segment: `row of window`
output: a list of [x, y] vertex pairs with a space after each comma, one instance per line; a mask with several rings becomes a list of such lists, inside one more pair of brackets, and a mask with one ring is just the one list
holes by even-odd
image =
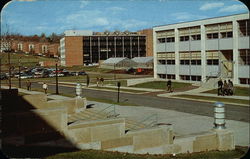
[[[196, 76], [184, 75], [180, 75], [180, 79], [182, 80], [186, 80], [191, 81], [189, 80], [194, 81], [201, 81], [201, 76]], [[176, 78], [175, 74], [158, 74], [158, 77], [164, 79], [176, 79]]]
[[[201, 65], [201, 60], [180, 60], [180, 65], [191, 65], [189, 64], [194, 65]], [[158, 60], [158, 64], [162, 64], [175, 65], [175, 60]], [[212, 59], [214, 60], [209, 59], [208, 61], [207, 59], [207, 65], [219, 65], [219, 60], [217, 59]]]
[[[222, 32], [219, 34], [220, 33], [212, 33], [206, 34], [207, 38], [207, 39], [211, 39], [226, 38], [231, 38], [233, 37], [233, 33], [231, 32]], [[180, 36], [180, 41], [187, 41], [191, 40], [193, 41], [197, 40], [201, 40], [201, 35], [199, 34], [195, 35], [187, 36]], [[159, 38], [158, 41], [160, 43], [166, 43], [175, 42], [174, 37], [170, 37], [172, 38]], [[219, 36], [220, 35], [220, 38]]]

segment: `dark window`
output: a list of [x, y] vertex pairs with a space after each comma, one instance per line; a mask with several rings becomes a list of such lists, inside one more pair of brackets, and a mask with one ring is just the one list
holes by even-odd
[[217, 59], [213, 59], [215, 60], [208, 59], [207, 61], [207, 65], [219, 65], [219, 60]]
[[166, 64], [166, 60], [158, 60], [159, 64]]
[[174, 42], [175, 42], [175, 38], [174, 37], [170, 37], [166, 39], [167, 41], [167, 43]]
[[248, 78], [239, 78], [240, 82], [240, 84], [248, 84], [249, 86], [250, 82], [250, 79]]
[[159, 38], [158, 41], [160, 43], [165, 43], [166, 41], [166, 39], [164, 38]]
[[170, 65], [175, 65], [175, 60], [167, 60], [167, 64]]
[[189, 36], [181, 36], [180, 39], [180, 41], [188, 41], [189, 40]]

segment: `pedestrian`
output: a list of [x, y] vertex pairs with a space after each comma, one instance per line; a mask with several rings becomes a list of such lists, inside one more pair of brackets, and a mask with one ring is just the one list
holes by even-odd
[[170, 79], [167, 81], [167, 91], [171, 92], [169, 93], [173, 92], [172, 87], [172, 83]]
[[234, 90], [233, 86], [233, 83], [229, 78], [228, 83], [228, 95], [233, 95]]
[[27, 90], [31, 91], [31, 83], [28, 79], [26, 82]]
[[222, 95], [224, 93], [222, 92], [223, 84], [222, 79], [220, 78], [218, 82], [218, 96]]
[[226, 95], [228, 95], [228, 84], [226, 80], [224, 80], [223, 89], [223, 96]]
[[88, 88], [90, 81], [90, 79], [88, 74], [87, 73], [86, 80], [86, 85]]
[[47, 95], [48, 86], [44, 81], [42, 88], [43, 87], [45, 95], [46, 93]]
[[100, 80], [101, 85], [103, 86], [104, 84], [104, 78], [101, 77]]
[[99, 86], [99, 77], [96, 77], [96, 82], [98, 88]]

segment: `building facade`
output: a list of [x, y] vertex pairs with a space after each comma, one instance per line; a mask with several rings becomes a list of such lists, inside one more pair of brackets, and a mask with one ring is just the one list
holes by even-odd
[[98, 63], [109, 58], [114, 57], [125, 57], [129, 58], [138, 57], [146, 57], [146, 35], [140, 35], [136, 32], [118, 32], [120, 31], [110, 32], [107, 31], [103, 32], [98, 32], [94, 33], [90, 31], [78, 31], [70, 30], [65, 32], [65, 37], [61, 39], [60, 43], [61, 59], [61, 65], [66, 66], [80, 65], [94, 63]]
[[194, 21], [154, 27], [153, 29], [154, 61], [154, 77], [159, 78], [192, 81], [205, 81], [209, 78], [215, 78], [232, 79], [237, 84], [250, 84], [249, 71], [250, 59], [249, 38], [250, 32], [249, 13], [241, 14], [215, 18]]

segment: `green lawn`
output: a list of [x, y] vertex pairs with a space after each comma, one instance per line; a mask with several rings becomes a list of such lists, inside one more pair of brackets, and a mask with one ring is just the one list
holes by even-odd
[[[163, 81], [154, 81], [152, 82], [148, 82], [134, 85], [130, 86], [132, 87], [145, 88], [160, 89], [166, 90], [167, 86], [166, 85], [167, 82]], [[177, 89], [187, 87], [192, 85], [189, 83], [173, 82], [172, 81], [172, 86], [174, 90]]]
[[[234, 90], [234, 95], [239, 96], [250, 96], [250, 88], [248, 87], [249, 88], [243, 87], [235, 87]], [[203, 93], [217, 94], [217, 89], [212, 89], [214, 90], [211, 90], [203, 92], [201, 93]]]
[[249, 105], [249, 103], [250, 105], [249, 100], [233, 99], [227, 98], [211, 97], [200, 96], [194, 95], [186, 95], [182, 94], [180, 95], [175, 95], [172, 97], [180, 97], [184, 98], [197, 99], [195, 100], [199, 99], [201, 100], [212, 101], [225, 102], [239, 104], [245, 104]]
[[53, 156], [47, 157], [47, 159], [230, 159], [239, 158], [245, 155], [247, 151], [247, 147], [236, 147], [236, 149], [235, 150], [227, 151], [215, 151], [203, 152], [187, 154], [177, 154], [176, 156], [170, 155], [160, 155], [140, 154], [133, 154], [116, 152], [112, 152], [97, 150], [84, 150], [75, 152], [65, 153], [58, 154]]
[[[21, 64], [22, 66], [31, 67], [36, 66], [36, 64], [37, 64], [41, 61], [54, 61], [57, 59], [52, 58], [36, 56], [20, 53], [10, 53], [10, 61], [13, 66], [18, 66], [19, 62], [19, 58], [21, 60]], [[2, 59], [2, 63], [3, 65], [8, 64], [8, 54], [6, 53], [0, 53], [0, 55]]]

